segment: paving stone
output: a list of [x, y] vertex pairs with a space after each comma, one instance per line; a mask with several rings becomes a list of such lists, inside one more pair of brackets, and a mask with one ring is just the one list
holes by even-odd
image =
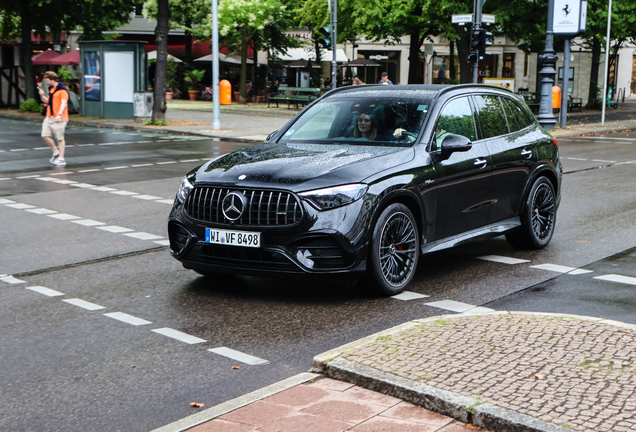
[[295, 411], [295, 409], [291, 407], [263, 401], [257, 401], [253, 403], [223, 415], [219, 418], [226, 420], [257, 426], [263, 426], [270, 423]]
[[328, 391], [305, 385], [298, 385], [269, 397], [264, 399], [264, 401], [284, 405], [299, 407], [305, 407], [330, 395]]
[[350, 429], [351, 432], [434, 432], [438, 430], [439, 427], [393, 419], [379, 418], [375, 417], [367, 421]]
[[418, 423], [422, 423], [433, 426], [440, 427], [445, 426], [453, 421], [448, 417], [406, 402], [400, 402], [400, 403], [380, 414], [381, 417], [386, 417]]
[[190, 432], [251, 432], [256, 430], [256, 426], [233, 422], [217, 419], [216, 419], [187, 430]]
[[339, 401], [330, 401], [328, 402], [321, 402], [314, 404], [302, 410], [302, 414], [311, 414], [337, 420], [355, 423], [359, 423], [368, 419], [376, 415], [385, 410], [385, 408], [376, 405]]
[[258, 432], [339, 432], [348, 430], [354, 425], [351, 423], [347, 423], [327, 418], [303, 414], [295, 414], [290, 416], [278, 419], [270, 424], [258, 429]]

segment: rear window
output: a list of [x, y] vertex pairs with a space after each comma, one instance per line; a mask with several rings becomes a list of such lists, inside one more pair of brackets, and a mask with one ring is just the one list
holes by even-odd
[[483, 139], [504, 135], [509, 133], [507, 122], [502, 106], [497, 96], [487, 95], [481, 95], [473, 97], [476, 103], [477, 111]]
[[529, 118], [525, 110], [522, 109], [518, 104], [518, 103], [508, 98], [503, 98], [504, 102], [505, 102], [512, 112], [516, 120], [519, 125], [520, 129], [522, 129], [534, 123], [533, 119]]

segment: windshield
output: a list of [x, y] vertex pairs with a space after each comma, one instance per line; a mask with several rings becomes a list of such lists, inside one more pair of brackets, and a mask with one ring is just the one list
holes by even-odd
[[410, 146], [417, 138], [427, 113], [430, 102], [428, 100], [380, 98], [330, 98], [313, 106], [299, 118], [285, 133], [279, 142], [290, 143], [301, 141], [311, 143], [332, 144], [346, 144], [382, 146]]

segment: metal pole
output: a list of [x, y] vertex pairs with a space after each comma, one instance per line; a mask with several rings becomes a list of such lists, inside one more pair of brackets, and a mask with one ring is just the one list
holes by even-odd
[[[474, 0], [474, 17], [473, 30], [481, 30], [482, 12], [482, 0]], [[479, 57], [478, 54], [473, 66], [473, 82], [474, 84], [478, 83], [478, 69]], [[471, 42], [472, 40], [472, 31], [471, 33]]]
[[604, 83], [602, 99], [602, 126], [604, 126], [605, 122], [606, 101], [607, 95], [607, 86], [609, 63], [610, 36], [611, 22], [612, 0], [609, 0], [608, 13], [608, 24], [606, 40], [606, 48], [604, 70], [605, 68], [604, 77]]
[[219, 87], [219, 59], [218, 36], [218, 0], [212, 0], [212, 71], [213, 79], [212, 77], [213, 93], [213, 130], [220, 130], [220, 110]]
[[331, 73], [332, 77], [332, 89], [336, 89], [337, 85], [336, 73], [337, 65], [336, 61], [337, 55], [337, 0], [334, 0], [333, 3], [332, 26], [333, 31], [332, 38], [332, 69]]
[[539, 56], [543, 61], [543, 66], [541, 71], [539, 72], [542, 77], [541, 84], [541, 93], [539, 114], [537, 119], [541, 126], [548, 130], [552, 130], [557, 122], [553, 114], [552, 101], [552, 88], [554, 84], [554, 76], [556, 72], [555, 68], [558, 57], [553, 48], [553, 24], [554, 0], [549, 0], [548, 5], [548, 18], [545, 49], [543, 53]]
[[566, 39], [564, 42], [564, 57], [562, 89], [562, 93], [560, 117], [560, 127], [563, 128], [567, 125], [567, 106], [569, 86], [569, 75], [570, 53], [570, 39]]

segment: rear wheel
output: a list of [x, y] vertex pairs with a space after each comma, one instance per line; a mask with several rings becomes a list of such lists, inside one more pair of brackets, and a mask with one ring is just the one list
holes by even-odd
[[506, 234], [507, 241], [514, 247], [528, 249], [539, 249], [545, 247], [550, 241], [553, 235], [556, 217], [556, 196], [551, 182], [546, 177], [540, 177], [534, 184], [527, 198], [521, 218], [522, 225], [519, 230]]
[[401, 293], [409, 284], [412, 280], [417, 266], [419, 254], [419, 234], [415, 219], [410, 211], [405, 205], [397, 203], [388, 206], [381, 214], [374, 228], [369, 254], [369, 261], [368, 276], [381, 293], [388, 295], [395, 295]]

